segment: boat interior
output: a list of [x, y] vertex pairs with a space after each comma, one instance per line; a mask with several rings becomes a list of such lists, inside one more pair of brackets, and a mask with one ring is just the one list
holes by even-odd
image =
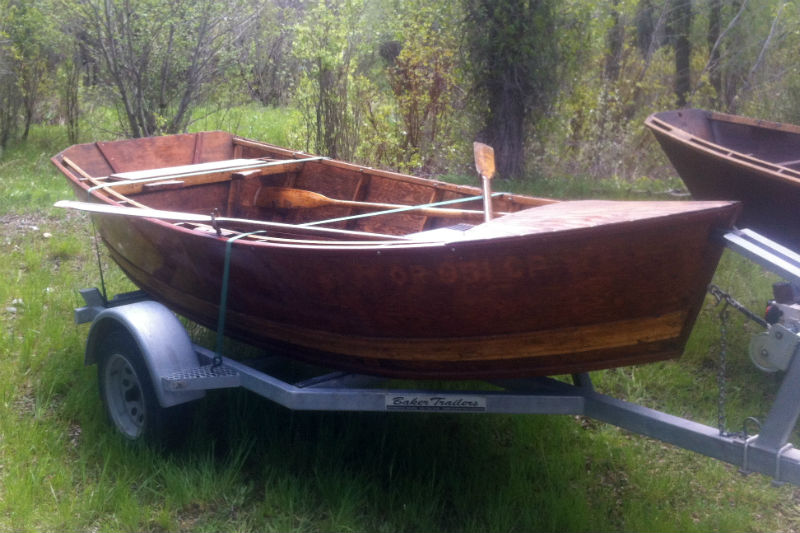
[[[124, 206], [177, 211], [241, 220], [225, 227], [246, 231], [248, 219], [294, 225], [290, 236], [306, 233], [320, 239], [353, 239], [353, 235], [315, 232], [314, 227], [338, 229], [360, 234], [373, 233], [377, 236], [406, 236], [452, 228], [462, 231], [484, 221], [483, 198], [480, 188], [456, 185], [383, 171], [292, 151], [218, 132], [75, 145], [60, 154], [53, 160], [71, 172], [87, 191], [87, 196], [103, 196]], [[530, 207], [549, 204], [555, 201], [502, 193], [494, 196], [491, 206], [495, 214], [509, 213]]]
[[792, 125], [752, 119], [697, 109], [686, 109], [656, 113], [649, 120], [651, 125], [676, 135], [673, 127], [692, 137], [691, 142], [735, 159], [742, 159], [755, 164], [766, 164], [770, 170], [778, 171], [782, 168], [793, 170], [800, 170], [800, 159], [796, 156], [800, 150], [800, 128]]

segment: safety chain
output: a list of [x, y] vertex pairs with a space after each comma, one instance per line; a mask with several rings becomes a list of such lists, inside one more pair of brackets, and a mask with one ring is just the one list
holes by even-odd
[[[727, 367], [727, 327], [730, 314], [728, 308], [729, 302], [724, 299], [724, 304], [718, 314], [720, 321], [720, 340], [719, 361], [717, 378], [718, 386], [718, 428], [720, 436], [729, 436], [729, 432], [726, 431], [726, 411], [725, 413], [726, 399]], [[721, 302], [717, 299], [717, 305]], [[712, 292], [715, 297], [717, 296]]]
[[728, 293], [723, 290], [715, 284], [710, 284], [707, 291], [715, 298], [717, 306], [724, 300], [726, 308], [729, 305], [744, 315], [751, 320], [757, 323], [764, 328], [768, 328], [768, 323], [762, 318], [748, 309], [742, 304], [736, 300]]
[[765, 328], [768, 326], [767, 322], [745, 307], [730, 295], [715, 284], [710, 284], [707, 291], [715, 298], [715, 306], [724, 303], [718, 314], [720, 321], [720, 349], [718, 373], [717, 377], [719, 393], [718, 398], [718, 429], [721, 436], [735, 436], [740, 435], [746, 438], [748, 421], [757, 421], [751, 417], [745, 420], [742, 433], [738, 434], [726, 431], [726, 415], [725, 411], [726, 401], [727, 366], [727, 338], [728, 320], [730, 316], [729, 307], [733, 307], [747, 317]]

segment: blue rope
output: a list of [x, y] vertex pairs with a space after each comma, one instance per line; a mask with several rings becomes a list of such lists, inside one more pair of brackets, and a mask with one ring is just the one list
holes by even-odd
[[215, 355], [212, 366], [217, 367], [221, 365], [222, 361], [222, 346], [224, 338], [224, 330], [226, 318], [228, 289], [229, 283], [230, 259], [233, 242], [242, 238], [256, 234], [265, 233], [265, 229], [239, 234], [229, 238], [226, 242], [222, 283], [218, 318]]
[[[419, 205], [407, 206], [373, 212], [317, 221], [299, 224], [300, 227], [317, 225], [345, 221], [368, 217], [397, 213], [430, 207], [434, 207], [482, 199], [482, 195], [477, 196], [467, 197]], [[491, 196], [501, 196], [507, 193], [503, 192], [495, 192]]]

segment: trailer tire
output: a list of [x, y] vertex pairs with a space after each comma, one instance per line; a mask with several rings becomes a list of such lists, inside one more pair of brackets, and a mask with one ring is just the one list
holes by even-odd
[[97, 349], [99, 391], [107, 416], [118, 432], [131, 441], [172, 448], [180, 444], [186, 433], [191, 415], [191, 403], [165, 408], [159, 404], [148, 369], [140, 350], [132, 336], [122, 329], [111, 329], [100, 342]]

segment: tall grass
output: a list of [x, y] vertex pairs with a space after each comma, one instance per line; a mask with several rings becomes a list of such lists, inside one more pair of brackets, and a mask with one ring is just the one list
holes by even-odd
[[[52, 209], [52, 201], [69, 196], [64, 180], [49, 166], [48, 157], [65, 146], [65, 136], [56, 128], [38, 128], [27, 144], [9, 149], [0, 160], [0, 219], [3, 223], [0, 308], [0, 530], [199, 531], [737, 531], [796, 530], [800, 525], [799, 491], [791, 487], [772, 488], [764, 476], [741, 477], [733, 467], [581, 417], [367, 413], [294, 413], [238, 389], [212, 392], [197, 405], [190, 437], [184, 448], [168, 453], [126, 443], [106, 422], [97, 395], [95, 369], [83, 367], [83, 345], [88, 328], [72, 323], [72, 308], [82, 304], [75, 290], [99, 283], [89, 218]], [[602, 391], [714, 425], [717, 414], [718, 309], [709, 297], [682, 360], [593, 373], [594, 382]], [[762, 416], [778, 386], [778, 377], [757, 373], [746, 359], [746, 343], [753, 326], [733, 313], [729, 328], [728, 419], [735, 426], [748, 415]], [[734, 254], [726, 253], [714, 280], [754, 310], [764, 305], [773, 277]], [[674, 182], [604, 182], [576, 179], [538, 185], [547, 196], [666, 197]], [[211, 117], [196, 127], [226, 129], [280, 144], [282, 113], [248, 108], [236, 119], [232, 113], [216, 124]], [[131, 286], [102, 255], [110, 292], [122, 292]]]
[[191, 126], [189, 131], [205, 131], [218, 129], [226, 131], [248, 138], [272, 143], [280, 146], [298, 149], [303, 149], [298, 146], [291, 146], [292, 141], [296, 136], [291, 134], [291, 129], [301, 122], [297, 113], [288, 108], [265, 108], [256, 104], [251, 104], [230, 109], [218, 111], [210, 110], [201, 110]]

